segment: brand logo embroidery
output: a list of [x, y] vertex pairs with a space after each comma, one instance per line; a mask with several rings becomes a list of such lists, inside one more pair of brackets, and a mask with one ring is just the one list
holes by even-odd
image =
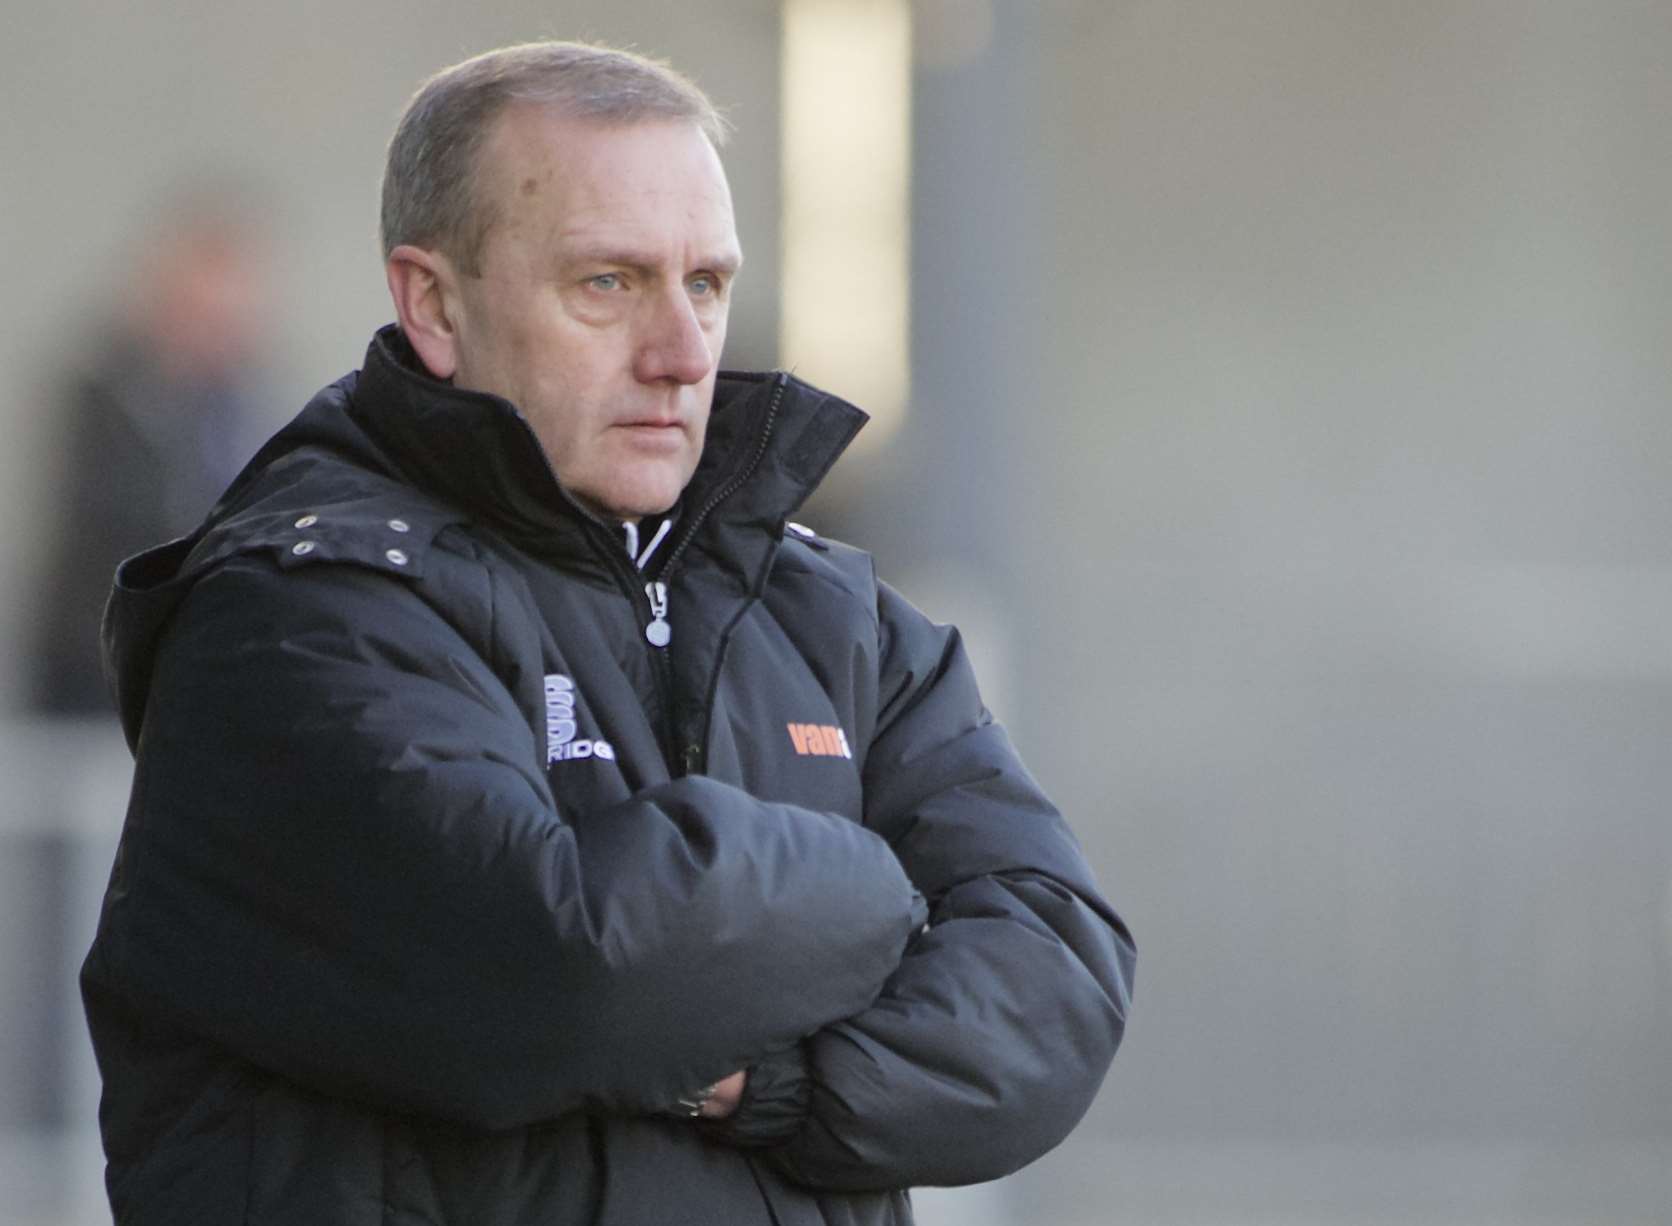
[[841, 757], [851, 759], [852, 754], [844, 732], [839, 726], [796, 723], [788, 723], [787, 728], [796, 753], [800, 755]]
[[576, 691], [571, 679], [561, 673], [544, 676], [547, 729], [547, 763], [594, 757], [612, 761], [616, 756], [612, 745], [605, 740], [575, 739], [578, 726], [575, 717]]

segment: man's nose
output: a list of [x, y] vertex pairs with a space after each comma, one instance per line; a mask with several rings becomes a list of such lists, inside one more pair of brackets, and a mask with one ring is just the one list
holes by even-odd
[[642, 382], [672, 381], [681, 384], [698, 383], [711, 372], [715, 361], [708, 336], [682, 284], [656, 299], [645, 322], [635, 361], [635, 375]]

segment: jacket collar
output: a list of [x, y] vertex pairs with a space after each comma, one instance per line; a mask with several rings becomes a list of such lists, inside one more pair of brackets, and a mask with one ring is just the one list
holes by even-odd
[[[494, 395], [458, 389], [426, 374], [396, 324], [375, 334], [346, 412], [408, 481], [541, 554], [580, 552], [600, 523], [559, 484], [530, 425], [509, 401]], [[682, 518], [672, 538], [674, 551], [686, 537], [763, 531], [775, 542], [783, 522], [806, 499], [867, 419], [859, 409], [784, 373], [761, 374], [723, 371], [718, 379], [703, 454], [681, 500]]]
[[[363, 370], [327, 388], [257, 453], [195, 533], [129, 559], [120, 566], [102, 631], [105, 665], [131, 747], [137, 744], [156, 644], [197, 577], [224, 556], [248, 547], [272, 524], [289, 523], [325, 490], [333, 500], [412, 518], [416, 512], [394, 477], [428, 495], [436, 526], [451, 516], [478, 521], [534, 554], [563, 557], [584, 569], [603, 569], [606, 554], [622, 555], [614, 530], [600, 525], [560, 487], [531, 429], [508, 401], [456, 389], [422, 374], [400, 332], [391, 325], [374, 336]], [[739, 594], [763, 583], [785, 521], [816, 486], [866, 419], [861, 411], [785, 374], [721, 373], [703, 455], [682, 500], [680, 520], [659, 552], [662, 562], [686, 549], [710, 563], [700, 571]], [[319, 462], [320, 456], [341, 456], [355, 467]]]

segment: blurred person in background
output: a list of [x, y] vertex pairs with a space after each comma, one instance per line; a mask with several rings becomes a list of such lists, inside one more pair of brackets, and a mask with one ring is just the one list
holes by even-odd
[[489, 53], [437, 74], [411, 101], [389, 149], [382, 217], [386, 271], [399, 321], [374, 336], [363, 369], [325, 390], [259, 454], [196, 534], [122, 566], [109, 631], [119, 705], [138, 769], [121, 849], [82, 984], [101, 1071], [108, 1189], [119, 1222], [752, 1224], [909, 1223], [911, 1185], [971, 1183], [1010, 1172], [1062, 1140], [1091, 1102], [1125, 1027], [1133, 949], [1066, 827], [983, 706], [959, 639], [876, 580], [868, 556], [785, 522], [864, 422], [858, 409], [785, 375], [718, 372], [739, 250], [713, 106], [689, 81], [657, 62], [600, 47], [544, 42]]
[[57, 406], [62, 468], [52, 547], [44, 570], [29, 685], [29, 705], [42, 714], [107, 715], [113, 708], [100, 663], [99, 622], [117, 562], [151, 544], [191, 532], [260, 440], [256, 387], [272, 315], [265, 231], [244, 189], [203, 180], [175, 189], [134, 244], [133, 267], [107, 319], [95, 323]]

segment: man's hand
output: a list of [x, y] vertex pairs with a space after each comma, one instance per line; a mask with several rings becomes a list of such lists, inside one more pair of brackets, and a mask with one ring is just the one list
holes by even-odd
[[711, 1092], [699, 1108], [698, 1115], [703, 1118], [714, 1119], [723, 1119], [732, 1115], [738, 1107], [747, 1079], [747, 1070], [740, 1070], [716, 1083]]

